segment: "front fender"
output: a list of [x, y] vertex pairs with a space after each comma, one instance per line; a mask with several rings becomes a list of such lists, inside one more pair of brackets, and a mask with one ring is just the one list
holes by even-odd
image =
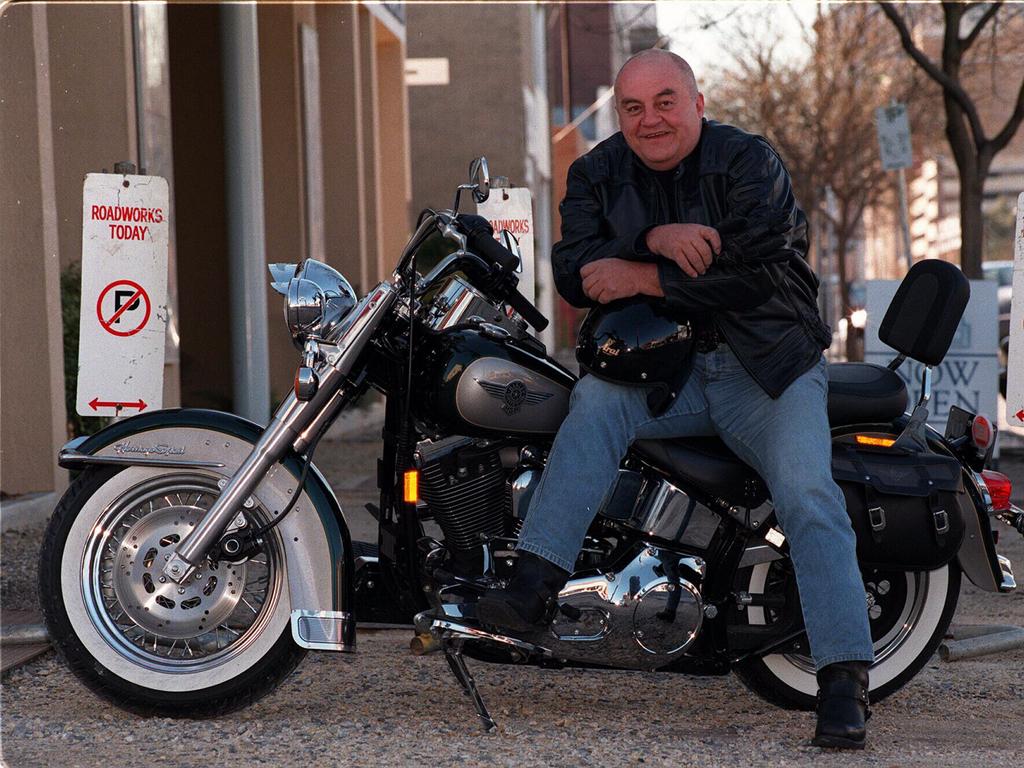
[[[350, 532], [337, 499], [322, 474], [311, 465], [303, 495], [278, 527], [285, 546], [293, 636], [298, 644], [309, 648], [350, 651], [355, 649], [354, 596], [354, 570]], [[152, 466], [157, 461], [167, 462], [168, 467], [191, 465], [200, 471], [230, 478], [248, 455], [264, 430], [259, 425], [233, 414], [203, 409], [168, 409], [134, 416], [114, 423], [92, 436], [73, 440], [61, 450], [62, 464], [74, 469], [92, 463]], [[293, 452], [271, 469], [251, 496], [267, 509], [282, 509], [297, 485], [303, 462], [298, 455]]]

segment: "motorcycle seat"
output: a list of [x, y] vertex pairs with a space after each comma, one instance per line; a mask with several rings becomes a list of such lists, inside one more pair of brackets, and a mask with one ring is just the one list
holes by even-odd
[[[691, 483], [734, 504], [754, 507], [764, 502], [768, 494], [765, 484], [756, 472], [735, 455], [718, 437], [687, 437], [637, 441], [633, 447], [642, 456], [683, 483]], [[902, 378], [895, 372], [883, 366], [855, 362], [829, 364], [827, 368], [828, 382], [828, 416], [830, 426], [875, 422], [888, 422], [904, 413], [908, 402], [908, 393]]]
[[757, 473], [734, 454], [718, 436], [641, 440], [633, 444], [634, 450], [657, 467], [684, 483], [696, 486], [733, 504], [754, 508], [767, 500], [768, 492], [766, 486]]
[[880, 365], [858, 362], [828, 364], [827, 368], [828, 382], [828, 413], [830, 426], [877, 422], [888, 422], [902, 415], [907, 407], [908, 395], [905, 383], [898, 373]]

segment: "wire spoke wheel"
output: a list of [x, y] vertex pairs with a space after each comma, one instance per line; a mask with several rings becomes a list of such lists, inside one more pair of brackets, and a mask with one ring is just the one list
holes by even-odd
[[[935, 650], [952, 618], [959, 592], [960, 573], [954, 564], [931, 571], [912, 572], [879, 570], [864, 570], [865, 607], [868, 617], [875, 657], [870, 673], [871, 699], [876, 702], [899, 689], [918, 672]], [[817, 686], [814, 663], [808, 654], [790, 652], [749, 659], [736, 666], [736, 673], [746, 685], [767, 700], [785, 707], [813, 708]], [[800, 608], [791, 567], [781, 561], [754, 566], [742, 580], [752, 594], [786, 594], [787, 600], [786, 611]], [[749, 625], [771, 625], [785, 619], [778, 608], [750, 607], [746, 613]]]
[[[139, 665], [164, 672], [192, 673], [221, 664], [239, 655], [260, 632], [282, 590], [281, 546], [276, 536], [269, 536], [263, 550], [242, 563], [208, 560], [180, 585], [165, 577], [161, 570], [178, 544], [202, 518], [219, 493], [215, 479], [197, 474], [164, 475], [138, 486], [114, 501], [97, 521], [88, 536], [82, 563], [82, 586], [87, 612], [96, 629], [115, 652]], [[246, 510], [248, 524], [258, 524], [262, 509]]]
[[[929, 572], [890, 572], [875, 570], [864, 573], [866, 605], [875, 656], [875, 665], [879, 665], [895, 653], [914, 631], [921, 617], [928, 593]], [[768, 593], [777, 592], [786, 588], [791, 576], [790, 572], [782, 573], [777, 563], [772, 563], [763, 590]], [[788, 662], [810, 674], [814, 674], [814, 664], [809, 655], [792, 653], [783, 655]], [[777, 611], [756, 608], [751, 610], [751, 622], [757, 624], [774, 623], [778, 618]], [[799, 597], [793, 588], [790, 599]]]

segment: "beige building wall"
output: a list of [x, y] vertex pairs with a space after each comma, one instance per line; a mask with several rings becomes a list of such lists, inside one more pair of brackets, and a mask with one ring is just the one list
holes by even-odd
[[[65, 405], [60, 273], [81, 260], [82, 190], [85, 174], [112, 170], [116, 161], [138, 161], [138, 132], [131, 7], [127, 5], [70, 3], [33, 6], [8, 4], [4, 9], [3, 87], [3, 194], [15, 196], [13, 206], [4, 205], [0, 217], [8, 217], [12, 230], [0, 237], [4, 265], [18, 263], [11, 271], [19, 279], [4, 281], [0, 294], [4, 323], [4, 342], [0, 351], [3, 386], [2, 441], [17, 452], [6, 451], [0, 472], [5, 494], [60, 488], [67, 474], [55, 467], [56, 450], [69, 438]], [[165, 406], [177, 404], [177, 367], [171, 364], [166, 372]], [[38, 213], [28, 216], [13, 213], [30, 201]], [[21, 358], [31, 350], [32, 362]], [[33, 285], [44, 286], [42, 294], [35, 291]], [[27, 299], [32, 308], [19, 307]]]
[[[309, 256], [306, 238], [302, 121], [300, 23], [315, 24], [315, 7], [311, 5], [276, 5], [262, 4], [257, 8], [262, 121], [264, 201], [266, 259], [268, 263], [298, 261]], [[292, 383], [298, 356], [283, 321], [281, 296], [271, 289], [268, 280], [266, 284], [268, 316], [268, 340], [272, 407], [284, 397]]]
[[124, 160], [134, 162], [137, 156], [135, 89], [132, 52], [131, 11], [129, 5], [47, 4], [50, 47], [53, 139], [56, 171], [56, 184], [62, 268], [81, 259], [82, 237], [82, 186], [87, 173], [113, 170], [113, 163]]
[[[66, 435], [59, 278], [61, 268], [81, 257], [81, 189], [85, 173], [109, 169], [119, 160], [138, 161], [131, 6], [126, 4], [7, 5], [0, 20], [0, 94], [6, 107], [0, 111], [0, 159], [3, 169], [0, 208], [0, 255], [6, 279], [0, 285], [0, 487], [6, 495], [52, 490], [66, 481], [53, 460]], [[260, 51], [267, 261], [296, 261], [308, 256], [306, 220], [307, 178], [304, 155], [300, 24], [316, 29], [320, 74], [325, 254], [361, 291], [389, 273], [410, 231], [408, 122], [404, 80], [404, 26], [381, 5], [267, 5], [258, 7]], [[173, 141], [173, 187], [181, 348], [182, 405], [231, 408], [229, 281], [224, 204], [224, 127], [220, 69], [219, 10], [216, 6], [171, 4], [167, 9], [170, 130]], [[272, 394], [276, 400], [288, 390], [297, 357], [282, 321], [280, 296], [267, 285]]]
[[460, 5], [408, 5], [410, 58], [447, 58], [450, 67], [448, 84], [414, 85], [409, 90], [412, 142], [413, 207], [415, 213], [425, 207], [448, 208], [452, 203], [457, 185], [465, 182], [470, 161], [479, 154], [488, 157], [490, 174], [506, 176], [513, 185], [526, 185], [527, 145], [524, 87], [529, 84], [528, 73], [531, 58], [529, 30], [530, 9], [527, 5], [485, 4]]
[[0, 167], [4, 168], [0, 194], [0, 268], [4, 277], [0, 286], [0, 486], [5, 495], [60, 490], [66, 483], [66, 474], [55, 466], [56, 450], [66, 437], [59, 279], [60, 262], [55, 183], [55, 162], [50, 107], [52, 83], [45, 7], [8, 6], [0, 19], [0, 104], [19, 105], [20, 109], [0, 108]]

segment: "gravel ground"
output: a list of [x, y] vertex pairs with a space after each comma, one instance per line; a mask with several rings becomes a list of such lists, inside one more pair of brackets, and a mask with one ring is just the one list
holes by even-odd
[[[735, 678], [694, 678], [675, 675], [604, 671], [545, 671], [468, 662], [499, 726], [497, 734], [482, 734], [473, 709], [438, 656], [414, 657], [408, 651], [409, 631], [360, 632], [357, 655], [312, 653], [277, 691], [244, 711], [211, 721], [136, 718], [99, 700], [79, 684], [51, 653], [9, 673], [3, 679], [1, 732], [4, 764], [15, 766], [107, 766], [158, 762], [203, 767], [223, 760], [272, 765], [305, 765], [318, 761], [347, 765], [414, 764], [578, 765], [661, 764], [739, 765], [1022, 766], [1024, 758], [1019, 736], [1024, 726], [1024, 651], [953, 663], [933, 659], [912, 683], [876, 707], [865, 753], [827, 755], [808, 745], [814, 715], [775, 709], [744, 689]], [[374, 434], [363, 439], [328, 440], [320, 451], [319, 463], [335, 484], [357, 530], [370, 530], [361, 503], [372, 499], [372, 474], [377, 445]], [[35, 565], [42, 530], [4, 533], [0, 587], [4, 609], [31, 608], [36, 604]], [[955, 624], [1024, 623], [1024, 593], [992, 596], [964, 582]], [[1002, 550], [1024, 571], [1024, 540], [1004, 527]], [[1024, 487], [1024, 454], [1004, 460], [1002, 469], [1018, 484], [1017, 502]]]

